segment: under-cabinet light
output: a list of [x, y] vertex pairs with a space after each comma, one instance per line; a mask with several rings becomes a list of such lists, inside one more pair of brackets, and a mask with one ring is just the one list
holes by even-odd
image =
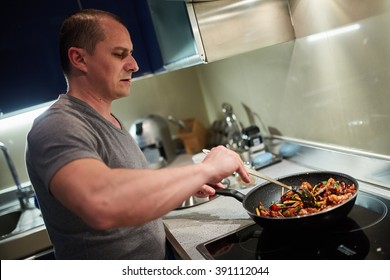
[[354, 24], [352, 25], [351, 25], [339, 28], [333, 30], [327, 31], [312, 35], [308, 36], [307, 39], [310, 43], [311, 42], [319, 40], [324, 39], [338, 35], [349, 32], [354, 31], [360, 29], [360, 24]]

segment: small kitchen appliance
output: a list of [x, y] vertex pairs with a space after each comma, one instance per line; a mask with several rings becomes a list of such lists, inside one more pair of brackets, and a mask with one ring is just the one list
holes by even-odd
[[151, 114], [147, 116], [136, 120], [132, 125], [130, 129], [130, 133], [133, 137], [144, 154], [149, 164], [149, 168], [156, 169], [162, 168], [174, 160], [175, 156], [175, 150], [167, 120], [159, 115]]

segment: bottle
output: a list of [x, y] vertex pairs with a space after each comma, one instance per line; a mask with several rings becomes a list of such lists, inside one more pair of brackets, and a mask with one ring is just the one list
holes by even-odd
[[242, 130], [242, 126], [233, 112], [233, 110], [232, 106], [228, 103], [223, 103], [222, 106], [222, 110], [224, 114], [225, 118], [225, 121], [227, 125], [226, 133], [227, 137], [227, 142], [228, 148], [240, 153], [246, 151], [247, 149], [245, 145], [245, 142], [243, 138]]

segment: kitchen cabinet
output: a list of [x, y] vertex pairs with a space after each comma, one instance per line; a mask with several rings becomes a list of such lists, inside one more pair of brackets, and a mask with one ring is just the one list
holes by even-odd
[[159, 47], [154, 29], [152, 25], [152, 21], [147, 1], [110, 0], [111, 1], [101, 0], [82, 0], [80, 1], [82, 9], [93, 8], [108, 11], [119, 16], [125, 23], [130, 33], [134, 48], [133, 55], [137, 62], [139, 67], [139, 71], [133, 74], [134, 78], [162, 71], [163, 69], [163, 63]]
[[164, 70], [160, 51], [150, 16], [148, 5], [146, 1], [106, 0], [87, 0], [73, 1], [63, 0], [59, 1], [41, 0], [34, 1], [12, 0], [4, 0], [1, 5], [0, 14], [1, 18], [0, 33], [2, 39], [0, 43], [0, 58], [2, 65], [0, 69], [0, 116], [9, 113], [32, 106], [51, 101], [56, 99], [58, 95], [66, 91], [66, 83], [61, 69], [58, 51], [58, 33], [63, 19], [72, 12], [82, 8], [95, 8], [107, 10], [120, 16], [125, 22], [130, 31], [134, 46], [134, 55], [139, 65], [140, 70], [133, 75], [134, 78]]
[[203, 48], [199, 47], [195, 39], [193, 27], [191, 24], [189, 15], [186, 4], [181, 1], [147, 0], [148, 3], [152, 24], [147, 23], [145, 26], [152, 27], [154, 28], [163, 61], [164, 70], [175, 70], [203, 63], [205, 62], [203, 52]]
[[291, 21], [289, 5], [287, 0], [274, 0], [252, 1], [230, 0], [220, 0], [218, 1], [196, 1], [187, 3], [188, 13], [194, 32], [197, 44], [202, 51], [204, 60], [209, 63], [259, 49], [290, 41], [295, 39], [294, 28]]
[[0, 47], [0, 59], [2, 67], [0, 67], [0, 115], [56, 99], [58, 95], [66, 90], [66, 83], [60, 67], [57, 42], [58, 32], [62, 21], [65, 16], [78, 8], [76, 1], [56, 1], [42, 0], [36, 1], [6, 0], [1, 2], [0, 15], [1, 20], [0, 31], [1, 36]]
[[[388, 9], [386, 2], [388, 0], [379, 0], [375, 1], [365, 0], [358, 1], [352, 0], [328, 0], [324, 1], [310, 0], [288, 0], [291, 13], [291, 18], [294, 23], [294, 27], [296, 38], [300, 38], [319, 33], [327, 32], [327, 31], [350, 25], [359, 21], [380, 15], [386, 10]], [[343, 32], [339, 30], [336, 34]], [[332, 36], [332, 32], [328, 35]]]
[[198, 51], [193, 31], [187, 10], [186, 3], [181, 1], [155, 0], [136, 1], [116, 0], [112, 1], [98, 0], [81, 0], [81, 4], [82, 8], [96, 8], [106, 10], [118, 15], [124, 20], [129, 29], [134, 47], [134, 56], [138, 63], [140, 70], [132, 76], [136, 77], [143, 76], [147, 74], [151, 74], [175, 70], [203, 63], [204, 61]]

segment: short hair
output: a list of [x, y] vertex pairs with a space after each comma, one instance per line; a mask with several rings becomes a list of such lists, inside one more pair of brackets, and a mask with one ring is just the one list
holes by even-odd
[[102, 27], [100, 21], [102, 18], [107, 17], [115, 20], [125, 26], [126, 26], [122, 19], [116, 15], [106, 11], [94, 9], [83, 9], [75, 12], [70, 15], [63, 21], [59, 35], [59, 46], [61, 66], [66, 77], [70, 72], [70, 62], [68, 58], [68, 51], [70, 47], [76, 47], [85, 49], [90, 54], [92, 54], [98, 42], [105, 40], [105, 35]]

